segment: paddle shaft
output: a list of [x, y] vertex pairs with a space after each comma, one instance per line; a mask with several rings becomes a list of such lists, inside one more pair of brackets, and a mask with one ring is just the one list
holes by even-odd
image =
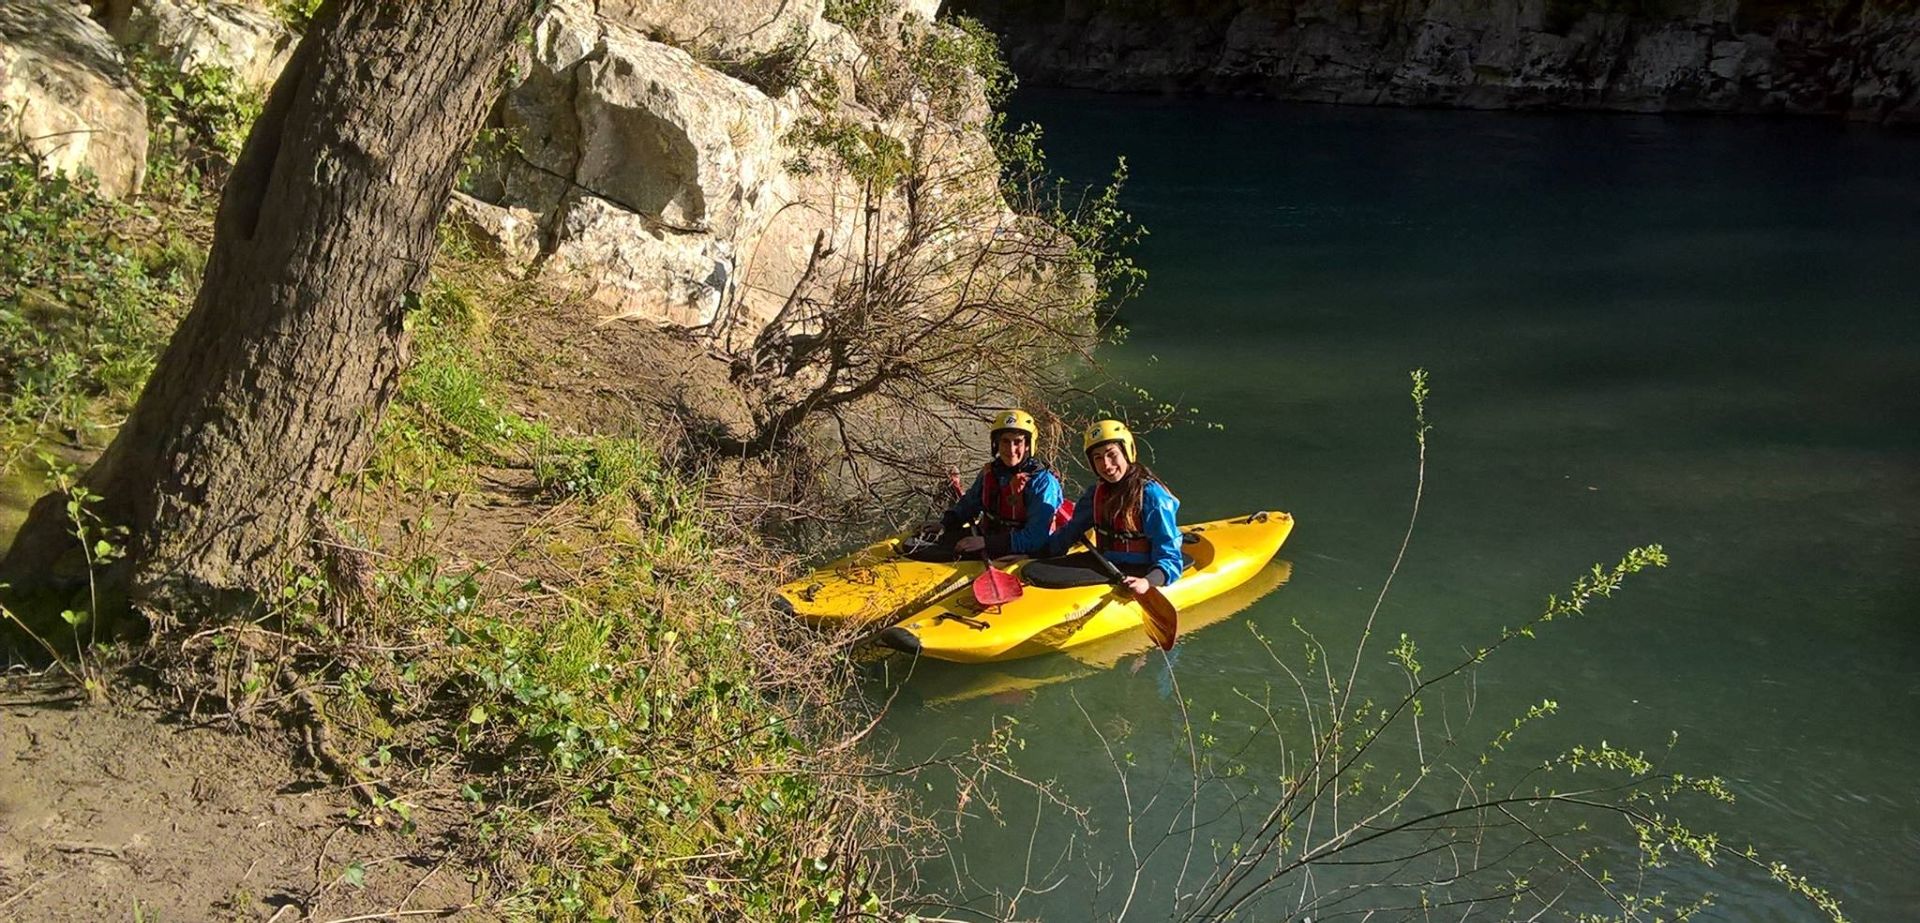
[[1127, 575], [1118, 570], [1098, 549], [1098, 548], [1089, 541], [1088, 550], [1102, 569], [1107, 575], [1110, 581], [1116, 585], [1122, 584], [1125, 580]]
[[[973, 584], [975, 600], [984, 606], [999, 606], [1023, 596], [1023, 585], [1012, 574], [996, 569], [983, 544], [979, 554], [986, 569]], [[965, 490], [957, 472], [949, 469], [948, 480], [958, 496], [965, 496]], [[970, 534], [979, 538], [978, 522], [970, 525]]]

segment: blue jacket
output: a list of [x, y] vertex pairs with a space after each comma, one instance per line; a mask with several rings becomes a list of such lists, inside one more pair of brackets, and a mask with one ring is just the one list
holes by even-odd
[[[1149, 480], [1143, 491], [1142, 530], [1148, 535], [1151, 546], [1150, 553], [1102, 552], [1108, 559], [1117, 564], [1150, 565], [1161, 569], [1168, 585], [1178, 580], [1184, 568], [1184, 560], [1181, 551], [1181, 536], [1177, 525], [1178, 499], [1160, 483]], [[1046, 549], [1047, 556], [1062, 555], [1093, 527], [1095, 487], [1090, 486], [1076, 503], [1073, 516], [1064, 528], [1054, 533]]]
[[[992, 463], [993, 474], [1003, 492], [1015, 474], [1025, 472], [1029, 476], [1023, 493], [1025, 520], [1023, 525], [1009, 534], [1010, 553], [1036, 555], [1045, 550], [1051, 529], [1051, 522], [1062, 501], [1063, 494], [1059, 480], [1047, 466], [1033, 459], [1028, 459], [1017, 468], [1009, 468], [996, 459]], [[950, 530], [960, 529], [979, 518], [983, 512], [982, 495], [982, 476], [977, 476], [955, 506], [943, 516], [943, 526]]]

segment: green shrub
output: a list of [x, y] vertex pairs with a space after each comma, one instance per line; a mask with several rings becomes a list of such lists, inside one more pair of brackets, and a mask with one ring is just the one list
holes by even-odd
[[187, 303], [198, 269], [194, 258], [166, 245], [143, 249], [125, 232], [144, 228], [145, 217], [138, 208], [100, 197], [89, 180], [42, 174], [38, 163], [18, 156], [0, 157], [0, 430], [0, 471], [12, 465], [46, 434], [57, 434], [92, 445], [102, 436], [94, 421], [124, 414], [152, 368], [164, 335]]
[[696, 55], [721, 72], [757, 87], [771, 97], [780, 97], [797, 88], [814, 86], [822, 81], [821, 69], [808, 57], [813, 49], [804, 29], [796, 25], [790, 34], [778, 44], [766, 50], [742, 55]]
[[104, 443], [107, 429], [130, 409], [170, 331], [190, 305], [203, 268], [215, 189], [236, 156], [261, 107], [258, 95], [241, 84], [230, 69], [211, 67], [183, 73], [151, 58], [135, 58], [132, 70], [147, 102], [151, 142], [146, 196], [131, 203], [102, 198], [89, 178], [47, 174], [35, 160], [17, 150], [0, 154], [0, 472], [14, 465], [50, 437], [89, 449]]
[[297, 33], [304, 32], [309, 26], [324, 0], [271, 0], [269, 10], [291, 30]]
[[[915, 47], [910, 47], [908, 56], [922, 85], [933, 87], [960, 88], [978, 81], [988, 105], [996, 108], [1002, 105], [1017, 85], [1016, 79], [1001, 53], [998, 38], [978, 20], [964, 16], [954, 16], [945, 21], [946, 28], [936, 28], [921, 35]], [[949, 119], [958, 115], [957, 110], [941, 113]], [[959, 94], [950, 92], [949, 99]]]
[[265, 102], [262, 93], [242, 82], [234, 70], [217, 64], [181, 71], [168, 62], [136, 55], [130, 63], [147, 106], [150, 133], [149, 178], [150, 194], [191, 196], [216, 192], [237, 159], [247, 137]]
[[856, 179], [871, 183], [876, 191], [886, 191], [913, 172], [914, 166], [909, 152], [902, 142], [878, 128], [859, 124], [837, 116], [806, 116], [796, 120], [788, 135], [789, 143], [800, 152], [785, 165], [790, 172], [802, 175], [813, 173], [818, 167], [806, 152], [818, 151], [829, 156]]
[[[886, 892], [866, 851], [842, 852], [854, 785], [807, 769], [821, 732], [841, 716], [818, 705], [836, 690], [838, 660], [818, 644], [800, 645], [766, 621], [767, 568], [753, 566], [722, 518], [707, 507], [701, 480], [674, 470], [634, 438], [566, 435], [514, 412], [496, 361], [490, 289], [456, 268], [423, 291], [409, 320], [417, 356], [388, 415], [373, 462], [405, 496], [424, 486], [395, 460], [431, 456], [440, 492], [478, 490], [477, 466], [530, 470], [537, 489], [518, 498], [541, 512], [498, 561], [466, 562], [422, 533], [393, 537], [351, 638], [327, 654], [328, 720], [369, 780], [395, 780], [384, 789], [413, 790], [408, 773], [457, 771], [455, 785], [474, 813], [474, 837], [511, 889], [504, 908], [530, 918], [830, 920], [883, 909]], [[382, 795], [379, 808], [406, 820], [407, 798]], [[334, 630], [312, 614], [290, 619], [325, 637]]]
[[823, 16], [828, 20], [856, 31], [898, 15], [898, 0], [827, 0], [824, 6]]

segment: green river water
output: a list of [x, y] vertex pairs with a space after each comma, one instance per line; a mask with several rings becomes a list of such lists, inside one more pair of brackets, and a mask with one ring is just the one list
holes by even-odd
[[[1019, 722], [1014, 764], [1089, 810], [1095, 833], [1082, 832], [1007, 784], [998, 821], [971, 799], [948, 863], [962, 895], [1057, 883], [1018, 902], [1020, 916], [1055, 921], [1114, 917], [1124, 905], [1133, 862], [1124, 836], [1127, 797], [1142, 801], [1187, 758], [1174, 682], [1200, 724], [1245, 731], [1252, 715], [1238, 695], [1286, 680], [1248, 629], [1287, 639], [1279, 653], [1302, 668], [1294, 621], [1346, 659], [1400, 543], [1416, 481], [1408, 369], [1432, 371], [1431, 432], [1424, 508], [1362, 670], [1364, 692], [1393, 690], [1386, 649], [1405, 631], [1433, 666], [1531, 615], [1590, 565], [1658, 541], [1673, 565], [1485, 665], [1470, 739], [1489, 738], [1527, 703], [1553, 698], [1561, 712], [1514, 745], [1520, 762], [1601, 740], [1658, 753], [1672, 769], [1725, 775], [1740, 802], [1694, 816], [1831, 887], [1855, 921], [1920, 919], [1920, 407], [1920, 137], [1810, 122], [1407, 111], [1027, 94], [1015, 114], [1044, 123], [1057, 169], [1095, 180], [1123, 153], [1134, 171], [1124, 200], [1152, 233], [1137, 255], [1151, 276], [1145, 296], [1122, 309], [1133, 336], [1105, 357], [1125, 377], [1225, 428], [1188, 427], [1148, 436], [1151, 463], [1180, 496], [1189, 522], [1263, 508], [1292, 511], [1299, 525], [1281, 554], [1286, 582], [1240, 613], [1187, 635], [1170, 664], [1128, 653], [1106, 667], [1057, 656], [1003, 666], [962, 667], [892, 658], [874, 694], [898, 693], [883, 730], [903, 763], [967, 746], [1009, 716]], [[1811, 920], [1811, 910], [1747, 870], [1673, 875], [1718, 893], [1713, 920]], [[1184, 833], [1149, 857], [1128, 918], [1165, 920], [1188, 848]], [[1298, 705], [1240, 754], [1258, 771], [1304, 730]], [[1095, 730], [1135, 763], [1125, 792]], [[1065, 449], [1053, 453], [1082, 485], [1088, 476]], [[1278, 899], [1250, 918], [1280, 919], [1291, 902]], [[940, 784], [926, 798], [952, 806], [953, 786]]]

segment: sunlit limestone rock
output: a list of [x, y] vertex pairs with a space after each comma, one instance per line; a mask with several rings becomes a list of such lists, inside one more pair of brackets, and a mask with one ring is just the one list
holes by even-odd
[[484, 255], [522, 265], [530, 263], [538, 257], [540, 246], [539, 217], [527, 209], [505, 207], [481, 201], [458, 191], [452, 194], [444, 221], [446, 225], [459, 232]]
[[243, 84], [262, 89], [271, 85], [286, 64], [298, 39], [278, 18], [256, 7], [220, 0], [147, 0], [135, 6], [121, 39], [124, 44], [145, 48], [184, 72], [213, 65], [229, 68]]
[[148, 139], [145, 104], [128, 76], [122, 54], [105, 30], [84, 15], [84, 8], [56, 0], [6, 0], [0, 3], [0, 111], [0, 144], [20, 143], [50, 170], [71, 173], [86, 171], [97, 177], [102, 194], [123, 198], [138, 191], [144, 178]]
[[736, 55], [763, 53], [793, 42], [804, 42], [812, 36], [815, 24], [822, 21], [824, 0], [600, 0], [597, 13], [606, 20], [624, 25], [650, 37], [682, 47], [701, 48]]
[[643, 214], [630, 211], [584, 191], [575, 191], [560, 204], [549, 232], [558, 240], [546, 268], [550, 275], [570, 281], [615, 316], [649, 320], [668, 326], [688, 328], [707, 327], [720, 319], [720, 311], [735, 282], [733, 242], [710, 234], [674, 232]]
[[[476, 198], [536, 214], [541, 230], [540, 273], [578, 288], [611, 315], [706, 332], [725, 350], [748, 344], [800, 289], [829, 290], [867, 247], [881, 247], [898, 235], [897, 211], [866, 199], [867, 190], [828, 158], [796, 149], [793, 134], [810, 110], [797, 91], [774, 96], [699, 59], [685, 49], [653, 40], [664, 20], [641, 20], [648, 32], [609, 15], [622, 6], [601, 2], [599, 15], [585, 3], [562, 0], [536, 24], [530, 70], [503, 102], [489, 163], [467, 185]], [[850, 81], [860, 50], [842, 27], [817, 19], [806, 27], [826, 39], [809, 49], [822, 79]], [[838, 116], [882, 132], [905, 133], [909, 125], [886, 125], [851, 101], [850, 83]], [[959, 149], [923, 125], [913, 129], [933, 143]], [[974, 131], [969, 156], [987, 148]]]
[[574, 186], [677, 231], [731, 235], [755, 205], [780, 127], [780, 114], [772, 101], [748, 85], [697, 65], [685, 51], [647, 40], [628, 29], [607, 25], [590, 51], [576, 60], [556, 60], [550, 72], [569, 75], [572, 93], [558, 105], [515, 107], [510, 111], [530, 116], [526, 127], [537, 133], [541, 114], [577, 130], [576, 147], [563, 151], [549, 145], [535, 165], [568, 176]]
[[924, 21], [933, 21], [946, 0], [907, 0], [902, 5], [904, 10]]
[[676, 326], [712, 325], [734, 284], [735, 242], [747, 225], [755, 224], [770, 174], [779, 171], [774, 152], [783, 123], [775, 102], [748, 85], [698, 65], [686, 51], [647, 39], [634, 29], [596, 17], [584, 5], [562, 3], [536, 26], [532, 73], [508, 95], [503, 111], [504, 129], [513, 142], [489, 196], [544, 216], [549, 241], [547, 271], [579, 284], [614, 315], [645, 318]]

